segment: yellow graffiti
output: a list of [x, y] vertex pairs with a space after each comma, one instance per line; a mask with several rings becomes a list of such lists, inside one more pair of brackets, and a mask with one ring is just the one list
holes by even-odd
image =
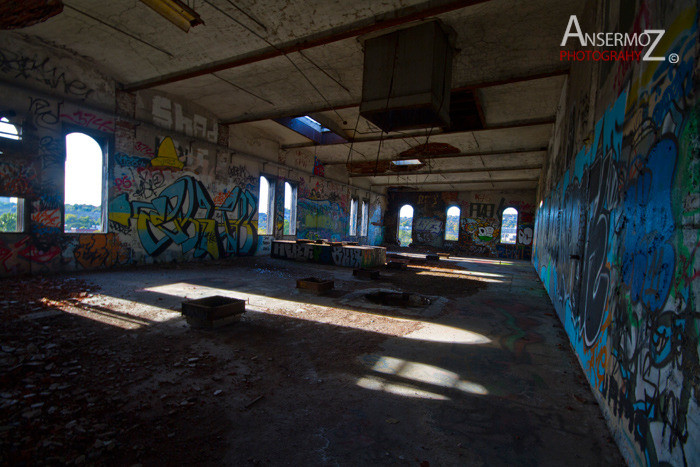
[[180, 169], [184, 168], [184, 163], [179, 160], [173, 140], [169, 137], [165, 137], [161, 142], [158, 148], [157, 155], [154, 159], [150, 160], [153, 167], [170, 167]]
[[[671, 47], [674, 41], [682, 34], [693, 27], [697, 17], [697, 11], [695, 6], [691, 6], [678, 16], [667, 30], [654, 51], [654, 56], [660, 56], [665, 54]], [[632, 83], [627, 101], [627, 113], [637, 102], [640, 88], [645, 89], [649, 84], [654, 74], [663, 62], [659, 61], [654, 61], [641, 63], [650, 63], [641, 75], [639, 80]]]

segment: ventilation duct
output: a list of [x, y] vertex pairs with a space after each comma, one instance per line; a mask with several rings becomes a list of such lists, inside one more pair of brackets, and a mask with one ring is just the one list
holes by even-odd
[[437, 21], [430, 21], [418, 25], [366, 40], [364, 44], [365, 53], [364, 60], [362, 99], [360, 107], [360, 114], [386, 132], [420, 128], [443, 127], [450, 125], [449, 117], [452, 63], [454, 49], [450, 43], [450, 35], [444, 25]]

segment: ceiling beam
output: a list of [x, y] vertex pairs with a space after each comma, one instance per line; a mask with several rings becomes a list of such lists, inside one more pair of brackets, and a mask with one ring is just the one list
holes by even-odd
[[454, 185], [474, 183], [490, 183], [513, 182], [539, 182], [539, 177], [537, 178], [510, 178], [493, 180], [473, 181], [445, 181], [437, 182], [433, 181], [415, 182], [403, 181], [391, 183], [389, 182], [375, 183], [371, 183], [370, 186], [399, 186], [422, 185]]
[[[222, 119], [219, 123], [223, 125], [239, 124], [286, 117], [296, 117], [312, 113], [325, 112], [350, 108], [359, 107], [360, 103], [356, 102], [350, 103], [346, 102], [340, 102], [336, 105], [319, 107], [318, 106], [312, 107], [312, 106], [290, 110], [280, 110], [246, 117], [245, 115], [240, 117], [227, 119]], [[549, 78], [559, 76], [565, 76], [569, 74], [569, 68], [545, 72], [541, 72], [528, 75], [516, 76], [498, 80], [471, 84], [463, 84], [452, 88], [452, 92], [462, 91], [468, 89], [476, 90], [477, 89], [517, 83]], [[346, 130], [352, 130], [351, 127]]]
[[[452, 159], [472, 157], [506, 156], [526, 153], [543, 152], [547, 152], [547, 146], [539, 146], [531, 148], [523, 148], [511, 150], [485, 151], [487, 152], [469, 153], [465, 152], [461, 153], [429, 155], [419, 156], [418, 158], [423, 160], [446, 159]], [[373, 160], [354, 161], [363, 163], [376, 161], [381, 162], [385, 162], [400, 159], [402, 159], [397, 155], [387, 158], [381, 158]], [[346, 165], [348, 161], [344, 161], [340, 162], [324, 162], [323, 166]]]
[[[522, 182], [514, 186], [512, 185], [504, 185], [498, 186], [491, 183], [478, 182], [476, 183], [454, 183], [450, 184], [453, 191], [477, 191], [482, 192], [512, 190], [534, 190], [537, 188], [537, 184], [524, 184]], [[410, 187], [414, 190], [406, 190], [406, 192], [412, 191], [417, 192], [446, 191], [446, 188], [442, 185], [433, 185], [429, 184], [418, 187]], [[392, 191], [393, 187], [388, 187], [388, 191]]]
[[434, 175], [455, 174], [478, 173], [483, 172], [483, 173], [507, 171], [527, 170], [538, 169], [542, 169], [542, 164], [531, 165], [527, 165], [511, 167], [505, 167], [489, 168], [485, 167], [466, 169], [445, 170], [439, 171], [426, 171], [404, 172], [383, 173], [371, 174], [349, 174], [350, 178], [357, 177], [365, 178], [376, 177], [390, 177], [414, 175]]
[[[486, 185], [482, 183], [478, 187], [471, 185], [464, 187], [453, 187], [454, 191], [471, 191], [488, 192], [508, 190], [522, 190], [535, 189], [536, 187], [523, 186], [509, 187], [497, 187]], [[433, 188], [429, 186], [418, 188], [406, 192], [429, 193], [435, 191], [444, 191], [444, 189], [437, 188]]]
[[[405, 133], [356, 138], [347, 142], [327, 144], [323, 147], [341, 144], [345, 145], [350, 144], [369, 142], [375, 142], [400, 139], [416, 138], [420, 138], [432, 136], [477, 133], [486, 131], [497, 130], [521, 128], [534, 126], [551, 125], [555, 123], [555, 116], [549, 117], [509, 122], [479, 129], [452, 131], [445, 131], [433, 129], [416, 133]], [[307, 143], [299, 143], [287, 145], [282, 145], [280, 149], [284, 150], [318, 146], [313, 142]]]
[[518, 83], [525, 81], [536, 80], [560, 76], [565, 76], [570, 73], [570, 69], [567, 65], [565, 68], [551, 70], [551, 71], [536, 73], [526, 77], [518, 76], [514, 76], [507, 78], [485, 82], [480, 82], [472, 84], [466, 84], [452, 88], [453, 92], [466, 90], [469, 89], [476, 89], [499, 86]]
[[385, 29], [475, 5], [490, 0], [478, 0], [442, 1], [431, 0], [420, 4], [406, 7], [369, 18], [362, 19], [349, 24], [272, 46], [256, 50], [220, 61], [207, 64], [181, 71], [125, 85], [123, 91], [130, 92], [155, 87], [241, 66], [262, 61], [292, 53]]

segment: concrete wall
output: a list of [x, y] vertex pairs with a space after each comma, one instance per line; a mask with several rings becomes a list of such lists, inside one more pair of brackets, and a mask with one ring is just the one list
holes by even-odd
[[[276, 215], [281, 220], [285, 179], [298, 184], [297, 237], [319, 237], [381, 244], [381, 233], [371, 229], [368, 238], [347, 237], [350, 196], [372, 201], [371, 214], [384, 207], [384, 197], [326, 178], [323, 166], [310, 154], [298, 150], [291, 161], [273, 140], [260, 140], [237, 127], [234, 135], [202, 107], [153, 90], [129, 94], [117, 91], [118, 84], [96, 71], [94, 64], [44, 44], [27, 42], [10, 33], [0, 38], [0, 112], [23, 130], [22, 145], [6, 150], [0, 158], [0, 195], [26, 198], [27, 214], [23, 233], [0, 233], [0, 275], [100, 268], [160, 262], [218, 259], [241, 255], [269, 254], [272, 237], [257, 235], [259, 180], [261, 172], [272, 177], [277, 185]], [[106, 233], [63, 233], [65, 133], [83, 131], [107, 145]], [[276, 223], [275, 236], [282, 237], [281, 222]]]
[[631, 465], [700, 465], [699, 354], [698, 276], [700, 236], [700, 154], [698, 94], [698, 14], [696, 2], [591, 2], [581, 23], [584, 32], [641, 32], [647, 29], [666, 29], [654, 55], [679, 54], [678, 64], [666, 61], [601, 63], [585, 62], [574, 64], [562, 97], [546, 170], [540, 184], [533, 262], [550, 296], [623, 455]]
[[[535, 192], [531, 190], [515, 190], [510, 191], [458, 192], [409, 192], [393, 191], [388, 193], [387, 200], [386, 227], [386, 239], [388, 244], [397, 244], [398, 214], [402, 206], [409, 204], [414, 208], [413, 227], [413, 246], [429, 246], [466, 255], [496, 258], [530, 259], [532, 246]], [[503, 210], [511, 206], [518, 210], [518, 239], [515, 245], [501, 244], [500, 239], [501, 217]], [[459, 241], [445, 241], [446, 212], [452, 206], [460, 207]]]

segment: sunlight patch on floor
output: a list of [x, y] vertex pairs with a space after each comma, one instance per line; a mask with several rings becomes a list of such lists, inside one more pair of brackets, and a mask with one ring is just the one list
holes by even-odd
[[[300, 301], [285, 300], [246, 292], [239, 292], [234, 290], [214, 288], [181, 282], [146, 288], [141, 290], [190, 299], [194, 299], [217, 295], [246, 300], [246, 310], [288, 316], [292, 315], [296, 319], [325, 323], [323, 319], [313, 319], [307, 315], [297, 312], [300, 308]], [[368, 329], [362, 325], [362, 319], [356, 322], [352, 319], [355, 314], [359, 319], [368, 317], [385, 320], [392, 320], [410, 323], [419, 323], [421, 328], [402, 337], [403, 338], [424, 341], [471, 345], [492, 343], [491, 339], [481, 334], [463, 329], [420, 320], [393, 317], [382, 314], [375, 314], [362, 311], [355, 311], [348, 307], [326, 306], [301, 302], [307, 307], [314, 307], [323, 310], [327, 313], [332, 313], [336, 309], [340, 309], [344, 312], [350, 313], [350, 318], [343, 323], [340, 327], [376, 332], [382, 332], [375, 329]], [[386, 335], [395, 337], [392, 333]]]
[[421, 328], [405, 336], [403, 338], [432, 342], [475, 345], [482, 344], [490, 344], [492, 340], [481, 334], [464, 329], [430, 322], [421, 322], [425, 325]]
[[380, 373], [399, 377], [413, 381], [446, 388], [453, 388], [468, 393], [478, 395], [488, 395], [488, 390], [483, 386], [473, 382], [461, 379], [459, 375], [455, 373], [439, 367], [418, 362], [410, 361], [393, 357], [370, 354], [359, 358], [366, 366], [370, 366], [372, 371]]
[[169, 309], [148, 305], [135, 301], [100, 294], [89, 299], [74, 303], [66, 302], [55, 305], [65, 312], [105, 324], [128, 330], [134, 330], [146, 326], [170, 320], [179, 313]]
[[502, 275], [497, 275], [486, 273], [480, 273], [464, 271], [448, 270], [446, 272], [430, 270], [431, 271], [422, 271], [415, 273], [418, 275], [425, 275], [437, 277], [446, 277], [464, 279], [469, 279], [483, 282], [496, 283], [501, 283], [505, 282], [504, 280], [495, 278], [492, 276], [503, 277]]
[[360, 378], [357, 382], [357, 385], [365, 389], [380, 391], [396, 395], [407, 397], [438, 400], [450, 400], [449, 398], [443, 395], [420, 389], [407, 384], [404, 384], [389, 382], [380, 377], [369, 376]]

